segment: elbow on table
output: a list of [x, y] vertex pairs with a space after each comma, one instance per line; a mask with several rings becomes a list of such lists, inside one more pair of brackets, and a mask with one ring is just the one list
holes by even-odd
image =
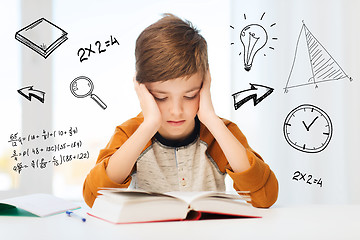
[[262, 208], [268, 208], [272, 206], [277, 200], [278, 196], [278, 191], [279, 189], [278, 182], [275, 176], [274, 176], [268, 181], [267, 186], [255, 193], [251, 194], [251, 198], [252, 198], [251, 204], [255, 207]]

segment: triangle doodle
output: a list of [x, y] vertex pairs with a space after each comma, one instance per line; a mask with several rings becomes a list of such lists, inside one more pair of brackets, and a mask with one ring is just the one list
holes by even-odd
[[[347, 78], [351, 81], [352, 80], [344, 71], [340, 66], [325, 48], [315, 37], [309, 30], [305, 24], [303, 23], [297, 42], [296, 46], [294, 59], [288, 79], [285, 88], [285, 94], [291, 88], [309, 85], [315, 85], [316, 88], [318, 83], [330, 81], [339, 80]], [[309, 74], [304, 81], [304, 74]], [[304, 64], [299, 64], [299, 62], [306, 63]], [[300, 67], [305, 65], [307, 67]]]

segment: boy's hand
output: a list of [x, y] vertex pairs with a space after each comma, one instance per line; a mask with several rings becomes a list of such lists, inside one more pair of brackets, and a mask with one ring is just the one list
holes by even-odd
[[211, 79], [210, 71], [208, 70], [206, 74], [205, 75], [201, 90], [200, 91], [200, 98], [199, 109], [197, 114], [200, 121], [207, 127], [211, 120], [212, 120], [218, 117], [217, 116], [213, 107], [210, 91]]
[[153, 130], [157, 131], [160, 127], [162, 122], [162, 118], [161, 113], [155, 100], [153, 96], [148, 90], [144, 84], [141, 84], [136, 81], [135, 76], [133, 79], [135, 91], [136, 91], [140, 104], [144, 118], [144, 123], [148, 124], [154, 128]]

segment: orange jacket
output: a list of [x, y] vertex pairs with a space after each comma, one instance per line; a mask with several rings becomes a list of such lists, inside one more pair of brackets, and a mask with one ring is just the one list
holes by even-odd
[[[206, 143], [208, 147], [206, 151], [215, 163], [218, 169], [223, 173], [227, 173], [233, 180], [233, 186], [236, 191], [250, 191], [251, 204], [256, 207], [269, 207], [274, 204], [277, 199], [278, 193], [278, 183], [275, 175], [270, 168], [257, 153], [250, 148], [245, 137], [237, 126], [237, 125], [227, 120], [222, 119], [226, 126], [241, 143], [245, 147], [251, 167], [246, 171], [239, 173], [234, 173], [231, 168], [226, 158], [219, 145], [215, 139], [204, 125], [200, 123], [199, 135], [200, 140]], [[118, 148], [132, 135], [143, 121], [143, 117], [141, 113], [136, 117], [131, 119], [116, 128], [115, 132], [106, 147], [100, 151], [96, 164], [87, 176], [83, 186], [83, 194], [85, 202], [91, 207], [98, 193], [97, 192], [99, 188], [107, 187], [118, 188], [128, 188], [132, 179], [130, 174], [122, 184], [114, 183], [106, 174], [106, 169], [110, 156], [115, 153]], [[155, 139], [151, 139], [147, 144], [143, 151], [149, 148], [153, 143]]]

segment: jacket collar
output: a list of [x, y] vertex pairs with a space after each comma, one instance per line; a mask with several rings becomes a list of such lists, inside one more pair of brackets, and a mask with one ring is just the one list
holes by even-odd
[[199, 134], [200, 130], [200, 122], [197, 116], [195, 118], [195, 127], [192, 133], [185, 139], [180, 141], [178, 140], [173, 140], [167, 139], [160, 135], [158, 131], [154, 136], [157, 141], [158, 141], [162, 144], [169, 147], [181, 147], [186, 146], [194, 142], [197, 138]]

